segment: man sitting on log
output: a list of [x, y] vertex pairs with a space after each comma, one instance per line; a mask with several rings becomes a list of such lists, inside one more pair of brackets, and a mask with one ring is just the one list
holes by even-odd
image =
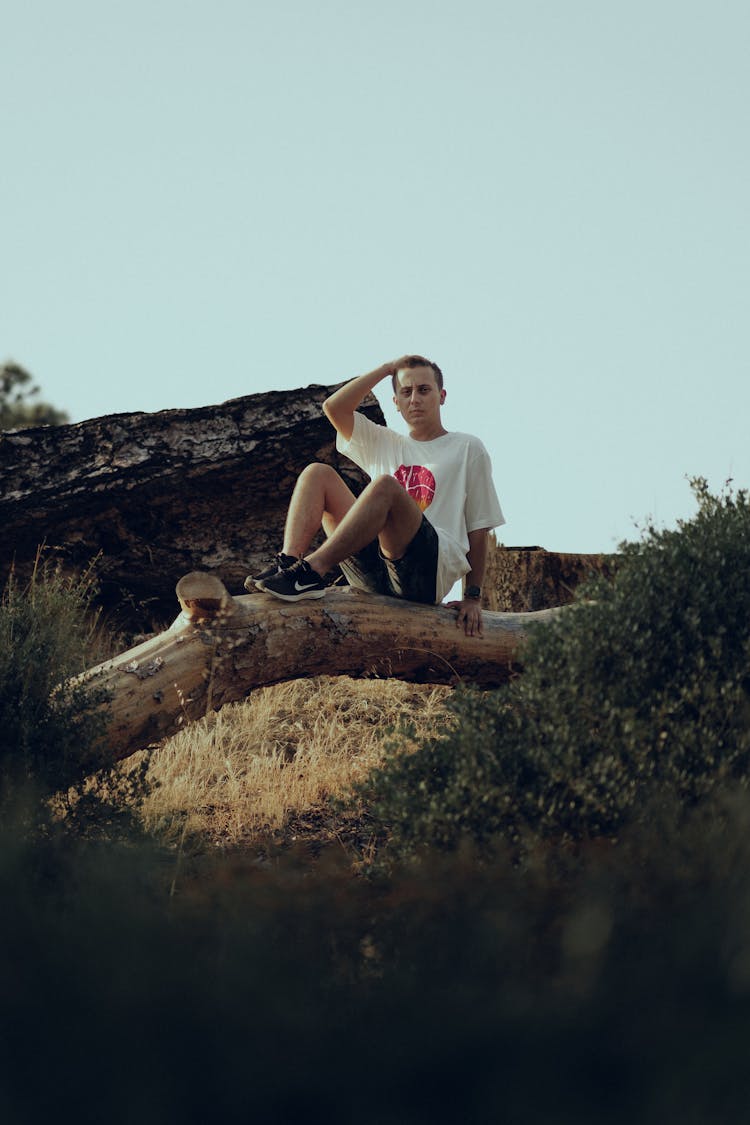
[[[323, 576], [338, 565], [351, 585], [368, 591], [429, 604], [440, 603], [457, 580], [465, 577], [465, 594], [458, 606], [457, 623], [470, 635], [482, 635], [481, 596], [489, 530], [505, 522], [492, 480], [490, 459], [480, 439], [444, 429], [440, 412], [446, 396], [440, 367], [421, 356], [411, 355], [386, 364], [345, 384], [325, 401], [323, 410], [337, 432], [337, 449], [361, 467], [372, 479], [356, 498], [336, 470], [322, 462], [308, 465], [298, 478], [288, 510], [282, 551], [266, 570], [245, 580], [246, 589], [261, 589], [286, 602], [324, 596], [326, 585]], [[372, 422], [356, 409], [379, 382], [391, 378], [396, 407], [409, 427], [408, 437]], [[321, 546], [307, 554], [321, 525], [327, 537]]]

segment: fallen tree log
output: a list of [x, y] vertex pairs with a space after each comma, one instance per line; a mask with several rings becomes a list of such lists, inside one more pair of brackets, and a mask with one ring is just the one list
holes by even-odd
[[176, 586], [181, 612], [169, 629], [84, 674], [108, 693], [109, 721], [105, 740], [116, 760], [157, 743], [224, 704], [244, 698], [254, 687], [323, 674], [402, 678], [413, 682], [454, 683], [462, 680], [486, 687], [499, 686], [521, 670], [520, 648], [531, 623], [549, 621], [560, 609], [523, 613], [484, 613], [484, 637], [468, 637], [456, 625], [456, 610], [442, 606], [426, 606], [334, 587], [320, 600], [286, 604], [261, 593], [232, 597], [217, 577], [199, 572], [186, 575]]

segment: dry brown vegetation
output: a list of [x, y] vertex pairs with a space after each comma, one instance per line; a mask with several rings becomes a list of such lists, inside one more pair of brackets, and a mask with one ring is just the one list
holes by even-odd
[[328, 839], [337, 837], [337, 823], [323, 809], [327, 797], [340, 795], [382, 759], [389, 732], [405, 721], [413, 725], [419, 738], [431, 736], [450, 721], [444, 703], [449, 687], [416, 685], [394, 680], [354, 680], [347, 677], [323, 677], [293, 681], [257, 690], [243, 703], [230, 705], [179, 733], [152, 753], [148, 776], [154, 787], [142, 810], [147, 828], [163, 835], [198, 835], [219, 846], [231, 848], [250, 846], [262, 839], [311, 835]]

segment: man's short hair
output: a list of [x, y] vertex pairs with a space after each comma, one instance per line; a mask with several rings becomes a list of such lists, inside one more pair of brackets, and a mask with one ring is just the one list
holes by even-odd
[[[416, 355], [411, 355], [406, 357], [398, 370], [408, 370], [422, 366], [431, 368], [434, 373], [437, 386], [439, 390], [443, 390], [443, 375], [441, 370], [437, 364], [422, 356]], [[398, 380], [398, 371], [392, 375], [392, 383], [394, 395], [398, 394], [399, 387]]]

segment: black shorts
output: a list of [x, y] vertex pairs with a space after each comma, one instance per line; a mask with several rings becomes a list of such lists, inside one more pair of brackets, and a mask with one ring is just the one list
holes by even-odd
[[377, 538], [351, 557], [340, 563], [340, 567], [350, 585], [374, 593], [397, 597], [416, 602], [434, 604], [436, 600], [436, 585], [438, 550], [438, 536], [432, 525], [423, 514], [421, 525], [400, 559], [393, 560], [383, 557]]

